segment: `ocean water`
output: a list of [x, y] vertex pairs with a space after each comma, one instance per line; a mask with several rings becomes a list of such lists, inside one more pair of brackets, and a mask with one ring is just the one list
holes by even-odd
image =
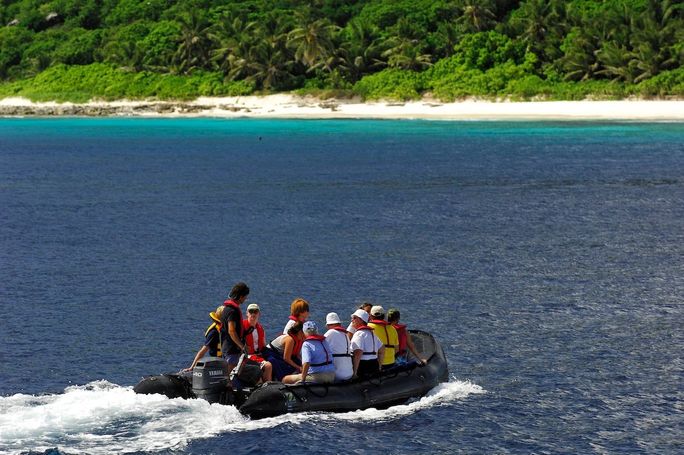
[[[95, 119], [0, 119], [0, 432], [0, 453], [340, 453], [684, 453], [684, 405], [684, 124], [673, 123], [334, 121]], [[346, 318], [363, 299], [401, 309], [404, 323], [434, 333], [448, 356], [451, 379], [422, 399], [384, 411], [370, 410], [343, 414], [311, 413], [250, 422], [232, 407], [134, 394], [131, 387], [144, 375], [175, 371], [188, 366], [202, 342], [210, 311], [222, 302], [234, 282], [242, 280], [251, 286], [250, 300], [261, 304], [267, 334], [275, 335], [285, 323], [292, 299], [302, 296], [311, 302], [312, 319], [323, 325], [326, 312], [336, 311]]]

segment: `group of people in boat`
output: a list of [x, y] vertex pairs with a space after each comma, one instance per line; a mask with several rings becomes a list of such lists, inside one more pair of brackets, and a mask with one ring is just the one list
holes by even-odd
[[216, 357], [223, 357], [227, 362], [229, 372], [236, 367], [242, 354], [248, 354], [250, 362], [260, 367], [262, 382], [275, 380], [288, 384], [303, 382], [322, 383], [332, 383], [367, 377], [398, 364], [406, 363], [409, 351], [420, 364], [426, 362], [418, 353], [404, 324], [400, 324], [400, 311], [392, 308], [386, 313], [382, 306], [364, 303], [351, 314], [351, 320], [346, 329], [337, 313], [328, 313], [325, 320], [326, 331], [322, 334], [315, 322], [309, 319], [309, 303], [300, 297], [292, 301], [290, 315], [281, 334], [267, 343], [265, 331], [259, 320], [262, 310], [256, 302], [247, 305], [247, 316], [243, 317], [241, 307], [246, 301], [250, 291], [245, 283], [241, 282], [234, 285], [226, 301], [214, 311], [210, 313], [211, 323], [205, 332], [205, 342], [195, 356], [191, 365], [183, 371], [191, 371], [206, 354]]

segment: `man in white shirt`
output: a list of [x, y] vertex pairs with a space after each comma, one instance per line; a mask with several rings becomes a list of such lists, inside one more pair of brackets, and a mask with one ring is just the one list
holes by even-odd
[[[359, 307], [359, 309], [366, 311], [370, 316], [370, 312], [373, 305], [372, 304], [368, 302], [364, 302]], [[354, 329], [353, 319], [348, 326], [346, 330], [347, 330], [348, 336], [351, 340], [351, 338], [356, 331], [355, 327]]]
[[363, 377], [372, 376], [380, 371], [385, 348], [380, 339], [374, 334], [373, 329], [367, 326], [369, 314], [360, 308], [352, 314], [352, 324], [356, 330], [351, 340], [351, 348], [353, 352], [353, 366], [354, 376]]
[[351, 350], [351, 343], [347, 334], [347, 330], [342, 327], [340, 319], [337, 313], [331, 312], [326, 317], [326, 325], [328, 329], [324, 336], [331, 347], [333, 354], [333, 360], [335, 367], [335, 380], [336, 382], [349, 380], [353, 375], [353, 370]]

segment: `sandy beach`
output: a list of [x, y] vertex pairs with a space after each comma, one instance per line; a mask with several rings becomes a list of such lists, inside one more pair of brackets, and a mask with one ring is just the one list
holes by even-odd
[[443, 120], [609, 120], [632, 121], [684, 121], [684, 101], [648, 101], [644, 100], [598, 101], [497, 102], [474, 100], [446, 103], [430, 100], [403, 102], [391, 101], [365, 102], [339, 99], [323, 100], [286, 94], [279, 95], [236, 97], [202, 97], [189, 102], [141, 101], [90, 102], [81, 104], [48, 102], [44, 103], [34, 103], [24, 98], [6, 98], [0, 101], [0, 116], [118, 116], [248, 118], [337, 119], [420, 119]]

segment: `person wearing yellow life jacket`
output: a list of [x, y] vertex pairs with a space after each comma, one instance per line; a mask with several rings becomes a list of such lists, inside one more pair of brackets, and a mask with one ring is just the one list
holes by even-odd
[[223, 304], [213, 312], [209, 314], [210, 317], [213, 322], [209, 326], [205, 332], [205, 343], [198, 351], [190, 367], [183, 370], [184, 372], [192, 371], [200, 359], [204, 357], [208, 352], [211, 357], [221, 357], [221, 328], [222, 330], [221, 318], [224, 308]]
[[393, 308], [389, 308], [387, 315], [387, 320], [397, 331], [399, 338], [398, 348], [396, 354], [396, 362], [400, 364], [406, 363], [408, 358], [408, 352], [412, 352], [419, 364], [426, 364], [427, 360], [421, 357], [413, 343], [410, 335], [407, 330], [407, 325], [399, 323], [400, 317], [400, 310]]
[[385, 316], [385, 311], [383, 307], [376, 305], [371, 308], [371, 317], [368, 326], [372, 328], [377, 337], [381, 340], [385, 348], [382, 364], [383, 369], [389, 368], [395, 364], [395, 355], [396, 351], [399, 346], [399, 337], [396, 329], [391, 324], [384, 320]]

